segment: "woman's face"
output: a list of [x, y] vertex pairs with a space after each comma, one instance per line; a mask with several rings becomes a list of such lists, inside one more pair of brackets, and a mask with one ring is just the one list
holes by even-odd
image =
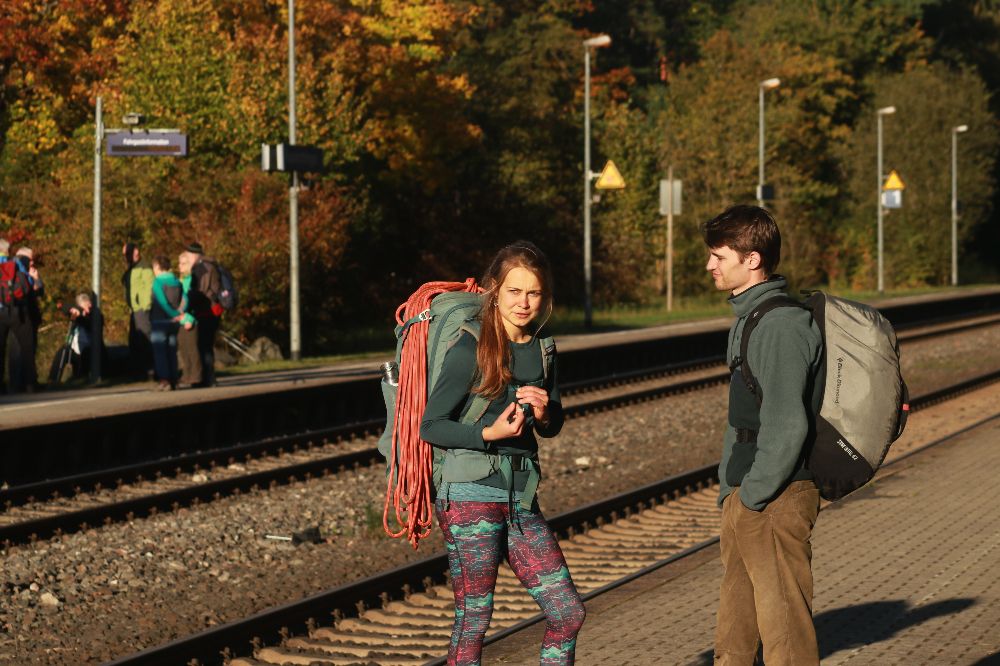
[[526, 328], [537, 316], [543, 304], [543, 292], [541, 283], [535, 273], [523, 267], [516, 267], [508, 272], [497, 293], [497, 305], [507, 333], [511, 338], [520, 337], [527, 333]]
[[181, 253], [178, 258], [178, 268], [181, 273], [185, 275], [189, 274], [191, 269], [191, 264], [189, 256], [185, 253]]

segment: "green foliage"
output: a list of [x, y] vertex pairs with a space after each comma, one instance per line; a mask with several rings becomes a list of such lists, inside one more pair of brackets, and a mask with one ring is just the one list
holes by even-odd
[[842, 153], [850, 203], [834, 244], [842, 250], [840, 270], [835, 271], [836, 277], [854, 286], [873, 285], [876, 274], [876, 146], [875, 109], [895, 104], [898, 113], [884, 118], [884, 162], [886, 171], [897, 169], [905, 184], [903, 208], [890, 211], [885, 217], [885, 276], [888, 285], [946, 284], [951, 274], [951, 129], [967, 123], [970, 132], [958, 136], [958, 191], [963, 204], [959, 227], [959, 244], [964, 258], [974, 229], [990, 220], [996, 185], [994, 175], [999, 137], [995, 120], [988, 111], [988, 96], [984, 83], [972, 69], [955, 71], [942, 64], [932, 64], [870, 81], [875, 93], [872, 106], [866, 109]]

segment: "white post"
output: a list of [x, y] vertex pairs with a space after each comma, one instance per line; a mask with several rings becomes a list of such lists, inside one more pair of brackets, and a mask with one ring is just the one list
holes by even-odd
[[[289, 218], [290, 228], [290, 358], [297, 361], [301, 356], [300, 305], [299, 271], [298, 207], [299, 173], [293, 171], [289, 193], [290, 214]], [[295, 8], [294, 0], [288, 0], [288, 62], [289, 110], [288, 123], [289, 145], [296, 145], [295, 46], [294, 36], [295, 30], [294, 26]]]
[[584, 280], [585, 284], [584, 303], [584, 324], [587, 329], [592, 326], [591, 273], [591, 207], [592, 203], [591, 186], [590, 118], [590, 48], [585, 45], [585, 81], [584, 138], [584, 255]]
[[952, 182], [951, 207], [951, 282], [952, 286], [958, 286], [958, 272], [957, 249], [958, 236], [957, 232], [958, 212], [957, 177], [957, 135], [968, 130], [968, 125], [960, 125], [952, 129], [952, 159], [951, 178]]
[[878, 112], [877, 117], [877, 235], [877, 289], [880, 294], [884, 292], [883, 259], [883, 222], [882, 189], [884, 175], [883, 168], [883, 156], [882, 147], [883, 143], [882, 114]]
[[780, 78], [771, 78], [759, 83], [759, 124], [758, 151], [758, 189], [757, 203], [759, 207], [764, 207], [763, 190], [765, 183], [765, 91], [777, 88], [780, 84]]
[[590, 48], [607, 47], [612, 42], [609, 35], [600, 35], [583, 41], [585, 53], [584, 140], [584, 277], [585, 284], [584, 303], [584, 321], [585, 327], [590, 328], [592, 324], [591, 236], [591, 208], [592, 204], [591, 185], [592, 176], [591, 169], [590, 130]]
[[894, 114], [896, 110], [894, 105], [877, 109], [877, 239], [877, 262], [878, 266], [877, 287], [880, 294], [884, 292], [883, 236], [883, 217], [882, 190], [884, 178], [883, 167], [883, 130], [882, 119], [884, 115]]
[[[93, 307], [100, 307], [101, 279], [101, 234], [102, 182], [102, 152], [104, 135], [102, 99], [99, 95], [96, 100], [95, 118], [94, 181], [92, 247], [92, 290], [94, 297]], [[99, 381], [101, 374], [101, 349], [97, 346], [97, 342], [102, 339], [100, 328], [101, 321], [92, 315], [91, 322], [90, 381], [95, 382]]]
[[673, 209], [674, 205], [673, 198], [673, 167], [669, 164], [668, 172], [667, 207], [668, 211], [667, 216], [667, 237], [666, 260], [666, 268], [667, 276], [666, 285], [667, 311], [672, 312], [673, 288]]
[[764, 202], [762, 196], [765, 179], [765, 164], [764, 166], [765, 155], [764, 102], [764, 94], [765, 90], [763, 84], [759, 88], [759, 130], [758, 153], [759, 168], [758, 169], [758, 196], [757, 203], [759, 207], [764, 207]]

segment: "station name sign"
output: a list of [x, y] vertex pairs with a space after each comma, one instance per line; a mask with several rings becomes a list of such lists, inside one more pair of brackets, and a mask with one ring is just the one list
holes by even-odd
[[187, 135], [179, 132], [117, 132], [107, 134], [106, 149], [108, 156], [186, 156], [188, 151]]

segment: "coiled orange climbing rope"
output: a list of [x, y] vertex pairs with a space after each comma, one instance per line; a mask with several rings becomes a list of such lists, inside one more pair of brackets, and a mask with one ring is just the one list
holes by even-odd
[[[428, 370], [427, 345], [430, 322], [428, 318], [413, 323], [406, 333], [400, 357], [399, 378], [394, 417], [394, 427], [383, 517], [383, 528], [390, 537], [398, 538], [404, 535], [415, 550], [420, 540], [430, 534], [433, 516], [433, 452], [431, 446], [420, 438], [419, 431], [427, 399], [427, 376]], [[475, 293], [481, 291], [474, 279], [470, 278], [463, 282], [432, 282], [422, 285], [396, 312], [396, 321], [400, 325], [429, 310], [433, 298], [441, 293], [460, 291]], [[390, 506], [393, 506], [398, 531], [389, 527]]]

